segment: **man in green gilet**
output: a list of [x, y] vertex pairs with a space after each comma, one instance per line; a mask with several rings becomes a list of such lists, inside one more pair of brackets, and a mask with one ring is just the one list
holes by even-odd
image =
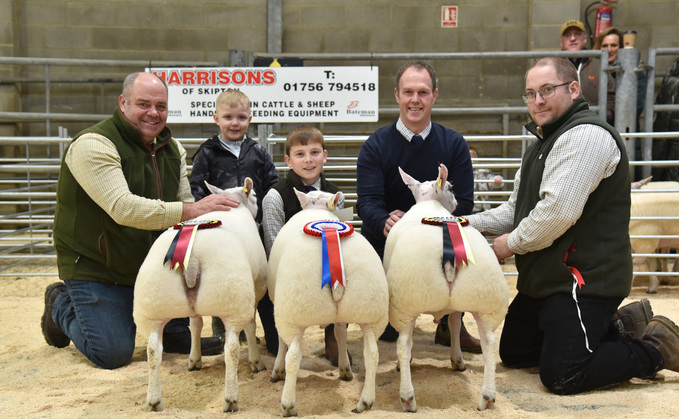
[[533, 121], [525, 127], [538, 138], [526, 151], [509, 201], [497, 208], [469, 217], [470, 224], [485, 234], [499, 235], [491, 245], [500, 263], [514, 254], [519, 275], [517, 282], [518, 294], [509, 306], [500, 341], [500, 356], [506, 366], [517, 368], [539, 367], [540, 378], [547, 389], [555, 394], [575, 394], [623, 382], [633, 378], [650, 378], [663, 368], [679, 372], [679, 328], [665, 316], [653, 316], [649, 301], [634, 302], [617, 310], [619, 305], [630, 293], [632, 279], [632, 264], [628, 229], [630, 213], [630, 188], [629, 165], [624, 145], [617, 131], [591, 111], [582, 96], [575, 67], [566, 59], [550, 57], [538, 60], [527, 72], [524, 100]]
[[[43, 335], [48, 344], [59, 348], [66, 347], [72, 341], [79, 351], [101, 368], [114, 369], [130, 362], [134, 349], [136, 329], [133, 320], [133, 288], [137, 273], [155, 238], [164, 230], [179, 222], [213, 211], [229, 209], [238, 205], [237, 200], [221, 195], [209, 195], [196, 203], [192, 197], [186, 171], [186, 151], [166, 127], [168, 91], [164, 81], [151, 73], [132, 73], [125, 78], [118, 105], [111, 117], [79, 133], [69, 145], [62, 162], [57, 188], [57, 205], [53, 229], [59, 275], [62, 282], [51, 284], [45, 292], [45, 308], [41, 323]], [[170, 320], [165, 329], [163, 343], [165, 352], [188, 353], [190, 346], [188, 319]], [[202, 342], [203, 354], [215, 354], [224, 350], [216, 337]]]

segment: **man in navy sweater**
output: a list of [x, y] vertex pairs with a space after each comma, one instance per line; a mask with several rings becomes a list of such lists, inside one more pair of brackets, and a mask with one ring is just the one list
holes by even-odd
[[[438, 94], [435, 71], [427, 62], [415, 61], [403, 65], [397, 73], [394, 94], [400, 109], [400, 115], [397, 121], [374, 132], [362, 146], [357, 163], [357, 211], [363, 222], [361, 232], [382, 257], [387, 234], [392, 227], [415, 202], [413, 195], [403, 182], [398, 171], [398, 166], [419, 181], [433, 180], [438, 176], [438, 163], [444, 163], [449, 170], [448, 181], [452, 183], [454, 193], [458, 203], [455, 215], [471, 214], [473, 206], [473, 190], [474, 186], [472, 165], [467, 143], [461, 134], [431, 121], [431, 111]], [[462, 349], [471, 352], [481, 352], [478, 340], [469, 335], [463, 325], [460, 336]], [[437, 329], [436, 343], [449, 344], [447, 323], [442, 320]], [[398, 333], [389, 325], [380, 339], [389, 341], [396, 340]]]

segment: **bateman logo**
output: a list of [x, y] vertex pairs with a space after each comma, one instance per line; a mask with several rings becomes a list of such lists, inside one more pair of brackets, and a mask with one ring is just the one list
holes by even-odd
[[347, 109], [351, 109], [355, 108], [359, 105], [359, 101], [352, 101], [347, 107]]

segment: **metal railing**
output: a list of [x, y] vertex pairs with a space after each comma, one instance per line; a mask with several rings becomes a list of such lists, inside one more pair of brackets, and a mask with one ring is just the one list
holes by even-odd
[[[58, 137], [0, 137], [0, 145], [16, 145], [25, 147], [26, 158], [0, 159], [0, 215], [0, 273], [7, 268], [4, 262], [24, 263], [40, 259], [55, 259], [51, 248], [51, 226], [55, 201], [56, 179], [61, 158], [49, 158], [50, 150], [46, 153], [48, 158], [30, 157], [30, 147], [58, 144], [59, 156], [70, 139], [61, 129]], [[110, 115], [51, 113], [50, 83], [62, 82], [52, 77], [51, 68], [55, 66], [67, 66], [130, 67], [138, 69], [151, 66], [220, 66], [218, 62], [150, 62], [138, 60], [90, 60], [10, 57], [0, 57], [0, 65], [32, 65], [43, 66], [45, 70], [45, 113], [0, 112], [0, 121], [46, 121], [48, 134], [51, 121], [98, 121]], [[608, 50], [587, 51], [514, 51], [457, 53], [385, 54], [256, 54], [252, 57], [270, 57], [281, 58], [292, 56], [311, 61], [364, 61], [372, 63], [377, 60], [474, 60], [521, 58], [531, 59], [547, 56], [578, 57], [596, 57], [607, 63]], [[646, 68], [650, 82], [647, 84], [644, 133], [624, 133], [623, 138], [642, 138], [644, 143], [644, 161], [631, 161], [632, 166], [661, 166], [678, 167], [678, 161], [651, 161], [651, 142], [653, 138], [676, 138], [679, 133], [651, 133], [654, 111], [679, 111], [679, 105], [654, 105], [655, 87], [655, 56], [661, 55], [679, 54], [679, 48], [649, 48]], [[483, 107], [441, 107], [432, 109], [434, 117], [441, 115], [501, 115], [503, 119], [503, 133], [508, 134], [508, 115], [526, 115], [525, 106], [504, 106]], [[326, 172], [333, 173], [332, 181], [346, 185], [355, 185], [355, 157], [337, 156], [330, 159], [325, 168]], [[473, 165], [494, 170], [515, 170], [521, 163], [515, 159], [478, 159]], [[521, 141], [523, 150], [531, 135], [505, 135], [501, 136], [466, 136], [468, 141], [489, 142], [500, 141], [504, 144], [513, 141]], [[612, 67], [602, 65], [599, 86], [600, 105], [598, 109], [600, 115], [605, 115], [606, 103], [606, 80]], [[326, 143], [360, 144], [367, 136], [326, 136]], [[259, 141], [270, 150], [284, 142], [284, 138], [262, 134]], [[511, 187], [501, 191], [484, 191], [484, 195], [499, 199], [493, 205], [499, 205], [511, 192]], [[187, 149], [197, 147], [205, 138], [185, 138], [180, 140]], [[379, 109], [380, 116], [397, 116], [399, 111], [397, 107], [383, 107]], [[79, 81], [119, 83], [119, 80], [99, 78]], [[4, 78], [2, 82], [24, 83], [31, 80], [23, 78], [14, 80]], [[348, 193], [347, 205], [355, 204], [356, 195]], [[511, 186], [513, 181], [504, 176], [506, 185]], [[279, 170], [285, 171], [284, 165], [279, 164]], [[21, 207], [21, 211], [6, 210]], [[273, 132], [265, 128], [259, 132]]]
[[[0, 57], [0, 65], [44, 66], [45, 100], [45, 112], [0, 112], [0, 121], [16, 122], [21, 121], [45, 121], [47, 135], [50, 136], [51, 121], [83, 121], [98, 122], [110, 116], [106, 115], [67, 113], [51, 113], [51, 87], [53, 80], [51, 73], [52, 67], [57, 66], [71, 67], [94, 66], [101, 68], [130, 68], [138, 70], [153, 66], [163, 67], [174, 66], [216, 66], [221, 64], [216, 62], [170, 61], [124, 60], [49, 58], [19, 57]], [[93, 79], [84, 79], [69, 79], [68, 83], [79, 82], [98, 83], [103, 82], [120, 84], [120, 79], [105, 78]], [[20, 78], [3, 78], [2, 83], [22, 83], [42, 81], [43, 80]]]
[[[13, 276], [16, 274], [4, 272], [9, 268], [25, 263], [39, 261], [55, 261], [55, 256], [52, 247], [51, 230], [56, 199], [56, 178], [61, 160], [60, 156], [49, 159], [39, 158], [34, 163], [29, 153], [32, 147], [59, 144], [62, 151], [71, 138], [66, 137], [0, 137], [0, 146], [10, 145], [23, 146], [27, 154], [25, 158], [0, 159], [0, 174], [26, 175], [20, 177], [0, 179], [3, 184], [14, 184], [14, 188], [0, 190], [0, 223], [0, 276]], [[342, 156], [324, 166], [324, 172], [333, 174], [330, 180], [344, 186], [355, 187], [356, 179], [356, 157]], [[520, 167], [520, 159], [480, 158], [473, 160], [474, 168], [486, 168], [495, 171], [514, 171]], [[511, 136], [466, 136], [468, 142], [522, 142], [524, 148], [533, 139], [532, 135], [515, 135]], [[497, 191], [484, 191], [483, 195], [490, 196], [492, 200], [482, 202], [497, 206], [506, 201], [513, 188], [513, 177], [504, 176], [504, 189]], [[333, 145], [360, 144], [368, 137], [364, 136], [326, 136], [326, 147]], [[632, 161], [630, 166], [664, 166], [679, 167], [679, 161], [662, 161], [652, 162]], [[625, 137], [637, 137], [647, 135], [661, 136], [665, 138], [679, 138], [679, 132], [669, 133], [630, 133], [621, 135]], [[267, 138], [268, 147], [281, 147], [285, 140], [282, 136]], [[197, 147], [204, 139], [189, 138], [180, 140], [185, 147]], [[356, 193], [346, 193], [346, 207], [355, 206]], [[638, 275], [679, 275], [672, 272], [634, 272]], [[671, 254], [634, 254], [651, 258], [672, 258]], [[275, 162], [279, 171], [284, 172], [288, 167], [281, 162]], [[56, 275], [56, 273], [29, 273], [26, 275]], [[356, 216], [354, 223], [360, 228], [360, 221]], [[651, 193], [654, 191], [636, 191], [633, 193]], [[636, 236], [632, 238], [653, 238], [644, 236]], [[9, 208], [23, 208], [13, 212]], [[678, 217], [666, 217], [671, 220]]]

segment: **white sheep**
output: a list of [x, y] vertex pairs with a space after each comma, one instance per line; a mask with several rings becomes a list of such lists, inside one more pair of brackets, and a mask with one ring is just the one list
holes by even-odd
[[478, 409], [482, 410], [493, 405], [496, 397], [495, 378], [496, 341], [494, 331], [504, 319], [508, 308], [509, 291], [503, 272], [495, 255], [485, 238], [475, 229], [469, 225], [462, 227], [473, 255], [474, 263], [454, 269], [449, 262], [442, 269], [443, 239], [443, 226], [423, 224], [422, 219], [432, 217], [450, 218], [457, 204], [451, 190], [451, 184], [445, 181], [448, 172], [444, 165], [440, 165], [438, 181], [418, 182], [399, 168], [403, 180], [413, 193], [416, 202], [394, 226], [387, 237], [384, 256], [384, 262], [390, 294], [390, 323], [400, 333], [397, 342], [398, 366], [401, 374], [400, 397], [405, 410], [413, 413], [417, 410], [410, 372], [413, 327], [418, 316], [422, 313], [432, 314], [436, 320], [452, 312], [448, 321], [451, 339], [450, 357], [453, 369], [461, 371], [465, 369], [460, 347], [459, 337], [461, 312], [470, 312], [477, 322], [484, 359], [484, 377]]
[[[679, 216], [679, 182], [665, 181], [667, 182], [649, 182], [639, 188], [646, 191], [645, 193], [631, 193], [631, 217], [662, 217]], [[630, 220], [629, 233], [631, 237], [639, 235], [646, 236], [679, 235], [679, 220], [653, 220]], [[662, 248], [679, 247], [679, 239], [667, 238], [630, 238], [632, 252], [644, 254], [653, 253]], [[659, 285], [659, 278], [655, 275], [650, 275], [647, 293], [656, 293]], [[645, 263], [647, 258], [643, 256], [634, 257], [634, 270], [637, 271]], [[665, 259], [662, 270], [667, 270]], [[662, 190], [667, 192], [648, 192], [654, 190]]]
[[143, 336], [148, 336], [147, 356], [149, 369], [148, 376], [147, 406], [149, 411], [163, 411], [160, 382], [160, 366], [162, 359], [162, 338], [164, 325], [172, 318], [189, 317], [192, 342], [189, 358], [189, 371], [202, 368], [200, 337], [203, 321], [202, 316], [216, 316], [223, 320], [226, 332], [225, 355], [225, 397], [224, 412], [238, 410], [238, 393], [237, 370], [239, 346], [238, 333], [245, 328], [251, 369], [255, 372], [265, 369], [260, 357], [256, 343], [254, 319], [256, 304], [266, 292], [266, 256], [254, 219], [257, 209], [256, 199], [251, 178], [246, 178], [244, 186], [225, 190], [208, 185], [211, 192], [225, 194], [240, 200], [240, 205], [228, 211], [209, 212], [196, 220], [217, 220], [222, 222], [220, 227], [199, 229], [196, 234], [187, 268], [183, 273], [181, 269], [170, 269], [170, 263], [164, 263], [164, 258], [178, 230], [170, 228], [156, 240], [139, 271], [134, 290], [134, 320]]
[[274, 303], [274, 316], [279, 335], [279, 349], [271, 377], [272, 382], [285, 378], [281, 401], [283, 416], [296, 416], [296, 383], [302, 356], [301, 343], [305, 329], [309, 326], [335, 324], [334, 332], [338, 345], [340, 378], [349, 382], [353, 377], [346, 347], [346, 323], [357, 323], [361, 327], [364, 337], [365, 382], [360, 399], [354, 411], [358, 413], [371, 408], [375, 399], [375, 381], [379, 355], [376, 338], [382, 334], [388, 321], [388, 289], [384, 271], [379, 256], [363, 236], [357, 233], [340, 239], [346, 279], [344, 290], [340, 285], [334, 292], [327, 286], [322, 287], [322, 238], [304, 233], [304, 226], [311, 222], [321, 220], [338, 220], [337, 216], [330, 211], [341, 198], [340, 192], [334, 195], [314, 190], [306, 194], [296, 191], [303, 209], [292, 217], [279, 232], [272, 247], [269, 260], [268, 286], [270, 298]]

